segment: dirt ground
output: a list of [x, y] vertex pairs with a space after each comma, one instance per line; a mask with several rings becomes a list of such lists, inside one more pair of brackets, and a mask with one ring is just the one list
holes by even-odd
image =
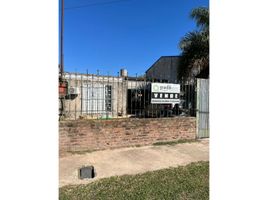
[[[209, 140], [205, 139], [197, 142], [178, 144], [173, 146], [167, 145], [124, 148], [119, 149], [98, 151], [90, 153], [86, 153], [81, 155], [72, 155], [65, 157], [59, 159], [59, 185], [60, 187], [71, 184], [85, 184], [102, 178], [119, 175], [143, 173], [149, 171], [189, 164], [189, 163], [199, 161], [205, 161], [209, 160]], [[92, 179], [86, 179], [82, 180], [78, 179], [78, 169], [88, 165], [93, 165], [96, 172], [96, 177]]]

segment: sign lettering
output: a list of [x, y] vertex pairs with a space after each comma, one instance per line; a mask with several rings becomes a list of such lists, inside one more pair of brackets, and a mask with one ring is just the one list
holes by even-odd
[[179, 95], [180, 91], [180, 85], [178, 84], [160, 83], [152, 83], [151, 88], [151, 103], [154, 104], [176, 104], [180, 103]]

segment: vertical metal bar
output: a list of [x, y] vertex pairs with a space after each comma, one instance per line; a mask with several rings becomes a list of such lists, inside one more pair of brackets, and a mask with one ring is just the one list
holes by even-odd
[[[162, 105], [160, 104], [154, 104], [156, 105], [156, 109], [157, 117], [161, 118], [161, 111], [162, 107], [161, 109]], [[157, 81], [161, 83], [162, 83], [163, 79], [162, 80], [162, 75], [160, 75], [160, 80]]]
[[101, 81], [101, 77], [100, 75], [99, 82], [100, 80], [99, 95], [99, 99], [100, 105], [99, 103], [100, 108], [99, 106], [99, 112], [100, 114], [99, 115], [101, 120], [104, 116], [105, 118], [106, 112], [104, 108], [104, 106], [105, 96], [104, 98], [105, 92], [105, 85], [106, 83], [107, 85], [107, 81], [105, 84], [105, 72], [104, 74], [103, 72], [102, 79]]
[[186, 92], [187, 81], [184, 79], [183, 78], [184, 84], [184, 100], [183, 113], [185, 114], [186, 113], [187, 105], [187, 90]]
[[112, 78], [112, 82], [111, 93], [111, 109], [112, 113], [111, 111], [112, 118], [114, 118], [114, 104], [113, 106], [114, 100], [114, 90], [115, 92], [114, 87], [114, 78], [115, 78], [113, 74]]
[[194, 103], [194, 116], [196, 117], [197, 104], [196, 106], [197, 99], [195, 98], [197, 98], [197, 94], [196, 90], [197, 86], [197, 79], [195, 79], [194, 89], [193, 93], [194, 91], [194, 97], [193, 95]]
[[98, 109], [99, 105], [98, 107], [99, 101], [99, 86], [100, 88], [99, 83], [100, 85], [99, 78], [99, 70], [97, 70], [97, 91], [96, 89], [97, 97], [97, 119], [99, 119], [99, 107]]
[[192, 81], [191, 84], [189, 86], [189, 114], [191, 117], [192, 107], [191, 95], [192, 89]]
[[146, 76], [144, 76], [143, 81], [143, 116], [145, 119], [145, 103], [146, 105], [145, 101], [147, 99], [145, 99], [146, 85]]
[[132, 81], [130, 81], [131, 84], [130, 89], [131, 87], [130, 92], [130, 100], [131, 104], [130, 107], [131, 105], [130, 112], [131, 116], [133, 113], [132, 114], [133, 100], [133, 94]]
[[188, 87], [187, 91], [188, 95], [187, 94], [188, 104], [188, 116], [190, 113], [190, 92], [191, 82], [190, 82], [187, 87]]
[[147, 101], [148, 99], [147, 103], [146, 107], [147, 106], [146, 110], [147, 112], [147, 116], [150, 117], [150, 110], [149, 110], [151, 106], [150, 107], [151, 101], [150, 102], [151, 98], [150, 100], [151, 94], [151, 89], [148, 88], [152, 88], [151, 87], [150, 79], [146, 81], [147, 93]]
[[185, 81], [186, 80], [182, 79], [182, 82], [183, 86], [182, 84], [183, 94], [183, 103], [181, 112], [184, 113], [186, 99], [185, 98], [186, 93], [185, 90]]
[[195, 87], [195, 80], [196, 82], [195, 78], [192, 86], [192, 89], [191, 93], [192, 91], [191, 95], [192, 109], [191, 115], [194, 116], [195, 116], [194, 111], [195, 113], [195, 103], [194, 99]]
[[[155, 105], [151, 103], [151, 110], [152, 116], [150, 117], [154, 117], [154, 107]], [[151, 92], [150, 90], [151, 93], [150, 94], [152, 95], [152, 85], [154, 82], [154, 78], [152, 78], [151, 83]], [[150, 97], [152, 98], [152, 96]]]
[[180, 81], [176, 80], [176, 83], [179, 84], [180, 89], [179, 98], [180, 102], [178, 105], [177, 103], [175, 114], [176, 112], [176, 116], [180, 115], [179, 114], [179, 110], [181, 106], [179, 105], [183, 104], [181, 102], [182, 98], [181, 91], [182, 93], [182, 85]]
[[184, 101], [185, 99], [184, 106], [184, 113], [186, 113], [187, 109], [187, 82], [185, 78], [184, 81]]
[[182, 103], [181, 104], [181, 108], [178, 110], [181, 112], [183, 112], [184, 102], [184, 84], [182, 78], [179, 82], [181, 83], [181, 90], [183, 93], [183, 95], [181, 97]]
[[[69, 73], [69, 84], [67, 89], [68, 91], [68, 89], [72, 84], [72, 80], [71, 75], [73, 74]], [[68, 109], [69, 107], [68, 111], [69, 117], [71, 112], [71, 107], [70, 100], [68, 100]], [[69, 94], [68, 95], [69, 97]], [[66, 97], [65, 98], [66, 100]], [[66, 111], [65, 110], [65, 112], [66, 112]]]
[[137, 72], [136, 75], [136, 91], [137, 91], [136, 93], [137, 97], [136, 95], [137, 104], [136, 109], [137, 113], [136, 111], [137, 114], [137, 117], [140, 118], [140, 99], [139, 95], [140, 91], [140, 86]]
[[142, 93], [142, 84], [140, 80], [138, 80], [139, 82], [138, 81], [139, 93], [140, 93], [139, 96], [140, 94], [139, 99], [139, 116], [142, 117], [141, 114], [142, 116], [142, 108], [141, 110], [142, 106], [141, 108], [142, 104], [142, 95], [141, 97]]
[[135, 117], [137, 117], [137, 74], [136, 72], [135, 86], [135, 92], [136, 90], [135, 95]]
[[[107, 99], [104, 100], [107, 102], [107, 105], [110, 105], [108, 104], [109, 102], [109, 70], [107, 73], [107, 80], [108, 78], [107, 84], [108, 88], [107, 86]], [[108, 120], [108, 109], [106, 108], [106, 117]], [[105, 104], [105, 108], [106, 106]]]
[[[104, 105], [103, 102], [104, 104], [105, 87], [104, 89], [105, 85], [105, 74], [104, 71], [102, 75], [100, 73], [99, 78], [99, 88], [98, 103], [99, 101], [98, 106], [98, 119], [103, 119], [103, 116], [104, 118], [106, 113], [104, 109]], [[102, 80], [101, 78], [102, 77]]]
[[[66, 95], [62, 96], [64, 97], [60, 97], [61, 108], [59, 109], [61, 109], [59, 115], [60, 113], [60, 120], [64, 119], [66, 110]], [[63, 74], [64, 78], [65, 81], [66, 75], [67, 74]], [[65, 88], [66, 90], [69, 88]]]
[[139, 97], [139, 116], [142, 117], [142, 83], [140, 79], [138, 79], [138, 83], [139, 91], [140, 95], [139, 93], [140, 96]]
[[94, 117], [94, 113], [95, 109], [94, 111], [95, 107], [94, 109], [95, 104], [95, 100], [96, 96], [94, 88], [94, 77], [92, 73], [91, 76], [91, 83], [90, 96], [87, 98], [89, 98], [90, 106], [90, 115], [92, 119]]
[[190, 109], [191, 109], [190, 114], [192, 117], [193, 107], [193, 97], [192, 99], [193, 95], [193, 91], [194, 81], [191, 86], [190, 97], [191, 105]]
[[82, 106], [83, 102], [83, 76], [81, 73], [81, 82], [80, 83], [81, 87], [80, 100], [80, 105], [81, 103], [80, 108], [80, 114], [82, 117], [83, 104]]
[[89, 107], [89, 90], [88, 86], [89, 82], [88, 75], [89, 77], [88, 72], [88, 68], [87, 70], [87, 94], [85, 104], [86, 102], [86, 115], [88, 115]]
[[116, 96], [117, 103], [116, 107], [117, 109], [117, 113], [116, 114], [118, 119], [118, 114], [119, 100], [119, 89], [120, 81], [119, 77], [119, 73], [118, 71], [117, 84], [117, 98]]
[[187, 116], [189, 113], [189, 86], [190, 82], [189, 81], [186, 88], [187, 94], [187, 98], [186, 96], [187, 100]]
[[[160, 119], [162, 117], [162, 113], [163, 105], [160, 104], [159, 106], [157, 103], [157, 116], [159, 114]], [[158, 82], [163, 83], [163, 78], [161, 73], [160, 76], [160, 81]]]
[[124, 76], [122, 76], [122, 117], [124, 117], [125, 113], [124, 99], [124, 93], [125, 89], [124, 84], [125, 86]]
[[111, 90], [112, 86], [112, 80], [109, 79], [112, 79], [112, 74], [111, 76], [110, 72], [108, 72], [108, 89], [107, 87], [108, 91], [108, 102], [107, 102], [109, 106], [109, 109], [107, 109], [108, 113], [107, 111], [108, 115], [108, 118], [112, 113], [112, 106], [111, 102], [112, 94], [111, 96], [112, 88]]
[[182, 104], [183, 100], [183, 94], [182, 96], [183, 92], [183, 88], [182, 81], [178, 79], [178, 83], [180, 84], [180, 103], [178, 104], [177, 115], [181, 114], [180, 113], [181, 108], [183, 103]]
[[90, 83], [90, 79], [88, 82], [89, 92], [88, 101], [89, 105], [88, 110], [88, 112], [91, 119], [93, 117], [92, 113], [93, 113], [94, 102], [95, 96], [93, 88], [94, 87], [93, 83], [94, 79], [93, 81], [94, 77], [93, 74], [90, 74], [88, 76], [90, 75], [91, 83], [91, 85], [89, 85]]
[[125, 81], [126, 87], [125, 92], [126, 90], [125, 99], [126, 99], [125, 101], [126, 103], [125, 108], [126, 114], [125, 112], [126, 116], [128, 112], [128, 76], [126, 76]]
[[[159, 108], [158, 104], [154, 104], [155, 115], [158, 119], [158, 108]], [[159, 80], [154, 80], [154, 82], [160, 82], [160, 78]]]
[[[75, 98], [75, 119], [76, 121], [77, 111], [77, 98]], [[75, 78], [75, 90], [77, 87], [77, 73], [76, 71]]]

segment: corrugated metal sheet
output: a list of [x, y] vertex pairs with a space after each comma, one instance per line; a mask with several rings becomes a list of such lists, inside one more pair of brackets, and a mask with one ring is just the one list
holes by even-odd
[[205, 138], [209, 137], [209, 80], [207, 79], [197, 79], [197, 137], [200, 138]]

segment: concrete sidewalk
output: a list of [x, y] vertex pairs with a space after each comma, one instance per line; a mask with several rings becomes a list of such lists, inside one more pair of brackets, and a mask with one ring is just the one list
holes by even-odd
[[[97, 151], [80, 155], [73, 155], [65, 157], [59, 159], [59, 185], [60, 187], [71, 184], [83, 184], [91, 182], [98, 179], [117, 175], [134, 174], [171, 167], [175, 167], [179, 165], [185, 165], [192, 162], [209, 160], [209, 140], [205, 139], [197, 142], [179, 144], [172, 146], [168, 145], [160, 146], [152, 146], [124, 148], [112, 150]], [[89, 180], [78, 180], [78, 169], [84, 165], [93, 165], [96, 172], [96, 177]]]

